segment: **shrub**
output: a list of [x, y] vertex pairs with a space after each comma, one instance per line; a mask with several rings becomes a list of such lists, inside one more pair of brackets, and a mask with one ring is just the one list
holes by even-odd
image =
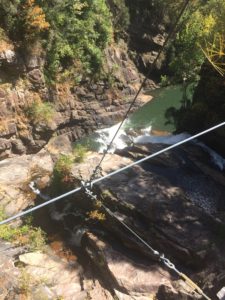
[[169, 77], [168, 79], [167, 75], [161, 75], [160, 80], [160, 85], [161, 87], [165, 87], [169, 85], [170, 84]]
[[87, 146], [84, 146], [80, 144], [76, 144], [74, 147], [73, 152], [74, 158], [74, 162], [79, 163], [83, 162], [86, 156], [88, 150]]
[[[110, 41], [112, 36], [112, 26], [110, 13], [105, 0], [89, 0], [83, 1], [77, 0], [75, 4], [72, 0], [59, 1], [51, 0], [43, 3], [47, 19], [51, 27], [50, 34], [47, 41], [47, 57], [46, 74], [49, 79], [58, 80], [62, 79], [61, 76], [65, 78], [65, 71], [76, 79], [79, 74], [92, 75], [100, 71], [103, 58], [103, 50]], [[74, 71], [68, 73], [68, 69]], [[79, 65], [79, 71], [77, 68]]]
[[[30, 224], [25, 224], [19, 227], [14, 227], [10, 225], [5, 224], [0, 226], [0, 238], [7, 241], [12, 242], [18, 245], [26, 245], [31, 251], [38, 250], [42, 250], [44, 247], [46, 243], [46, 237], [45, 233], [40, 229], [42, 228], [34, 227]], [[2, 208], [0, 208], [0, 221], [5, 219], [6, 217], [4, 212]]]
[[111, 12], [112, 12], [113, 16], [113, 21], [112, 19], [114, 30], [115, 35], [119, 37], [121, 36], [123, 37], [124, 32], [128, 29], [130, 22], [130, 17], [129, 10], [125, 3], [125, 0], [108, 0]]
[[20, 293], [25, 294], [27, 296], [31, 291], [32, 280], [32, 276], [24, 269], [22, 269], [20, 275], [18, 279], [18, 285]]
[[44, 102], [44, 103], [37, 100], [36, 100], [26, 109], [26, 113], [29, 118], [34, 122], [37, 123], [41, 122], [48, 123], [52, 118], [55, 112], [55, 111], [52, 104], [48, 102]]
[[54, 167], [53, 174], [53, 182], [54, 186], [59, 187], [61, 186], [59, 185], [66, 183], [70, 183], [72, 180], [71, 169], [72, 171], [72, 165], [74, 161], [73, 156], [71, 155], [67, 155], [61, 154]]
[[89, 212], [88, 215], [90, 219], [100, 221], [105, 221], [106, 219], [106, 218], [105, 214], [100, 212], [101, 211], [95, 210], [93, 210]]

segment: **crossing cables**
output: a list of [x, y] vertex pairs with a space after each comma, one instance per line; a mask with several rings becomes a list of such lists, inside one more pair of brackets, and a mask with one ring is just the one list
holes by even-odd
[[169, 33], [162, 47], [159, 51], [150, 68], [147, 74], [141, 84], [136, 94], [123, 118], [123, 119], [116, 131], [111, 141], [107, 146], [106, 150], [104, 152], [102, 157], [100, 161], [94, 170], [92, 176], [91, 174], [90, 181], [91, 181], [96, 178], [97, 175], [101, 169], [101, 165], [106, 156], [110, 149], [115, 139], [127, 118], [138, 97], [146, 82], [151, 72], [155, 66], [160, 56], [161, 55], [173, 34], [174, 34], [178, 24], [188, 5], [190, 1], [191, 0], [186, 0], [184, 4], [182, 7], [173, 27]]
[[[178, 270], [174, 264], [167, 258], [166, 258], [164, 254], [161, 254], [156, 250], [148, 243], [138, 234], [129, 226], [123, 221], [118, 218], [115, 213], [114, 213], [100, 201], [101, 202], [100, 206], [103, 207], [106, 212], [124, 227], [128, 231], [140, 241], [144, 246], [148, 248], [152, 254], [156, 257], [158, 261], [162, 263], [168, 268], [177, 274], [188, 286], [192, 288], [192, 290], [196, 292], [208, 300], [211, 300], [198, 285], [191, 280], [188, 276]], [[83, 187], [86, 194], [93, 202], [97, 202], [97, 195], [96, 195], [89, 189], [93, 186], [89, 186], [86, 182], [82, 182]]]
[[[179, 142], [169, 146], [163, 149], [145, 157], [130, 164], [105, 175], [99, 178], [95, 179], [87, 184], [91, 186], [100, 182], [110, 177], [118, 174], [134, 166], [139, 164], [168, 151], [195, 139], [201, 136], [217, 129], [225, 125], [225, 121], [223, 122], [218, 124], [194, 135], [187, 138]], [[68, 192], [56, 197], [49, 200], [45, 202], [26, 210], [19, 213], [0, 222], [0, 225], [2, 225], [10, 222], [16, 219], [24, 216], [43, 207], [55, 202], [59, 200], [74, 194], [82, 190], [82, 186], [80, 186]], [[29, 187], [35, 192], [35, 189], [32, 182]]]

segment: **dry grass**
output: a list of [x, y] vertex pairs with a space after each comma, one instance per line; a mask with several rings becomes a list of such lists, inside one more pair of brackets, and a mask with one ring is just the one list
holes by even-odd
[[5, 32], [1, 27], [0, 30], [0, 52], [2, 52], [8, 50], [13, 50], [14, 48], [13, 44], [12, 43], [7, 36]]
[[1, 134], [5, 134], [6, 133], [7, 135], [9, 124], [15, 123], [15, 119], [12, 117], [7, 117], [9, 118], [5, 117], [7, 118], [2, 119], [4, 118], [0, 118], [0, 136]]

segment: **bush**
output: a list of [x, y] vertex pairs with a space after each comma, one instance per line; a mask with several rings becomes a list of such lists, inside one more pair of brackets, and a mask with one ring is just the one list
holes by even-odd
[[74, 162], [79, 163], [83, 162], [86, 156], [88, 150], [87, 146], [84, 146], [80, 144], [76, 144], [74, 147], [73, 152], [74, 158]]
[[59, 187], [60, 189], [61, 184], [68, 183], [70, 183], [72, 180], [71, 169], [72, 171], [72, 165], [74, 161], [74, 159], [72, 155], [65, 155], [61, 154], [59, 158], [55, 164], [53, 172], [53, 183], [56, 188]]
[[[73, 0], [58, 1], [53, 0], [49, 1], [45, 1], [44, 8], [46, 16], [51, 28], [49, 37], [47, 41], [47, 57], [46, 74], [49, 79], [57, 80], [61, 80], [61, 77], [65, 77], [65, 72], [75, 79], [81, 74], [90, 75], [100, 71], [103, 58], [103, 50], [110, 41], [112, 36], [112, 28], [110, 12], [106, 4], [105, 0], [91, 0], [81, 1], [77, 0], [75, 4]], [[74, 72], [67, 72], [72, 69]]]
[[168, 75], [161, 75], [160, 80], [160, 85], [161, 87], [165, 87], [171, 84], [170, 83], [170, 82], [168, 77], [166, 76]]
[[[38, 227], [34, 227], [30, 224], [25, 224], [19, 227], [14, 227], [10, 225], [5, 224], [0, 226], [0, 238], [7, 241], [14, 243], [17, 245], [25, 245], [32, 251], [38, 250], [42, 250], [46, 244], [46, 236], [44, 232]], [[6, 216], [2, 208], [0, 208], [0, 221], [5, 219], [7, 217]]]
[[123, 38], [124, 33], [128, 28], [130, 24], [130, 17], [129, 10], [125, 3], [125, 0], [108, 0], [111, 12], [112, 12], [113, 16], [113, 21], [112, 19], [113, 24], [114, 34], [119, 37], [122, 36]]
[[55, 112], [55, 111], [52, 104], [48, 102], [44, 102], [44, 103], [37, 100], [36, 100], [27, 108], [26, 113], [29, 118], [34, 122], [37, 123], [41, 122], [48, 123], [52, 118]]

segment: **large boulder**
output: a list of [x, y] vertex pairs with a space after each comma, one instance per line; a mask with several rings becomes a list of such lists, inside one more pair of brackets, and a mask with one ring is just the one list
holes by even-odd
[[29, 187], [30, 181], [34, 180], [41, 181], [45, 180], [45, 186], [49, 183], [51, 174], [53, 170], [53, 162], [51, 156], [44, 149], [36, 155], [24, 155], [20, 156], [20, 160], [16, 157], [0, 161], [0, 206], [8, 216], [14, 215], [24, 209], [28, 206], [32, 204], [35, 198]]
[[[211, 161], [209, 154], [199, 146], [189, 145], [172, 152], [168, 152], [113, 176], [98, 183], [95, 190], [99, 197], [116, 215], [120, 220], [124, 222], [155, 249], [167, 256], [181, 270], [185, 269], [192, 279], [206, 288], [206, 292], [211, 296], [216, 294], [224, 285], [223, 279], [218, 283], [218, 279], [223, 272], [223, 267], [225, 263], [223, 256], [223, 244], [220, 239], [224, 236], [224, 221], [219, 217], [224, 209], [224, 176]], [[97, 238], [88, 235], [88, 253], [102, 273], [103, 278], [109, 278], [108, 282], [119, 293], [126, 294], [124, 286], [129, 287], [129, 281], [120, 279], [123, 273], [123, 268], [118, 265], [117, 260], [121, 253], [110, 256], [112, 251], [108, 242], [115, 246], [120, 241], [119, 252], [130, 254], [135, 252], [138, 256], [149, 260], [153, 265], [158, 263], [157, 258], [137, 239], [131, 234], [113, 217], [108, 214], [104, 209], [98, 206], [97, 210], [106, 216], [95, 229], [96, 220], [90, 220], [85, 224]], [[162, 149], [164, 145], [151, 144], [127, 148], [117, 152], [121, 155], [108, 154], [102, 164], [103, 175], [119, 168], [145, 156]], [[69, 200], [59, 207], [60, 219], [74, 235], [77, 230], [76, 223], [79, 218], [78, 215], [83, 213], [86, 217], [88, 211], [97, 209], [82, 193], [75, 197], [75, 205]], [[198, 299], [185, 284], [177, 286], [173, 281], [172, 288], [162, 284], [158, 286], [157, 296], [161, 299]], [[73, 173], [76, 178], [87, 180], [101, 157], [97, 155], [91, 154], [84, 163], [73, 167]], [[122, 254], [121, 259], [124, 263], [124, 269], [130, 270], [125, 259]], [[99, 227], [104, 231], [107, 241], [99, 235]], [[74, 215], [74, 223], [73, 223], [70, 215]], [[128, 250], [121, 251], [122, 247]], [[185, 292], [189, 295], [185, 298]], [[134, 265], [135, 260], [131, 259]], [[84, 225], [83, 220], [80, 225]]]

